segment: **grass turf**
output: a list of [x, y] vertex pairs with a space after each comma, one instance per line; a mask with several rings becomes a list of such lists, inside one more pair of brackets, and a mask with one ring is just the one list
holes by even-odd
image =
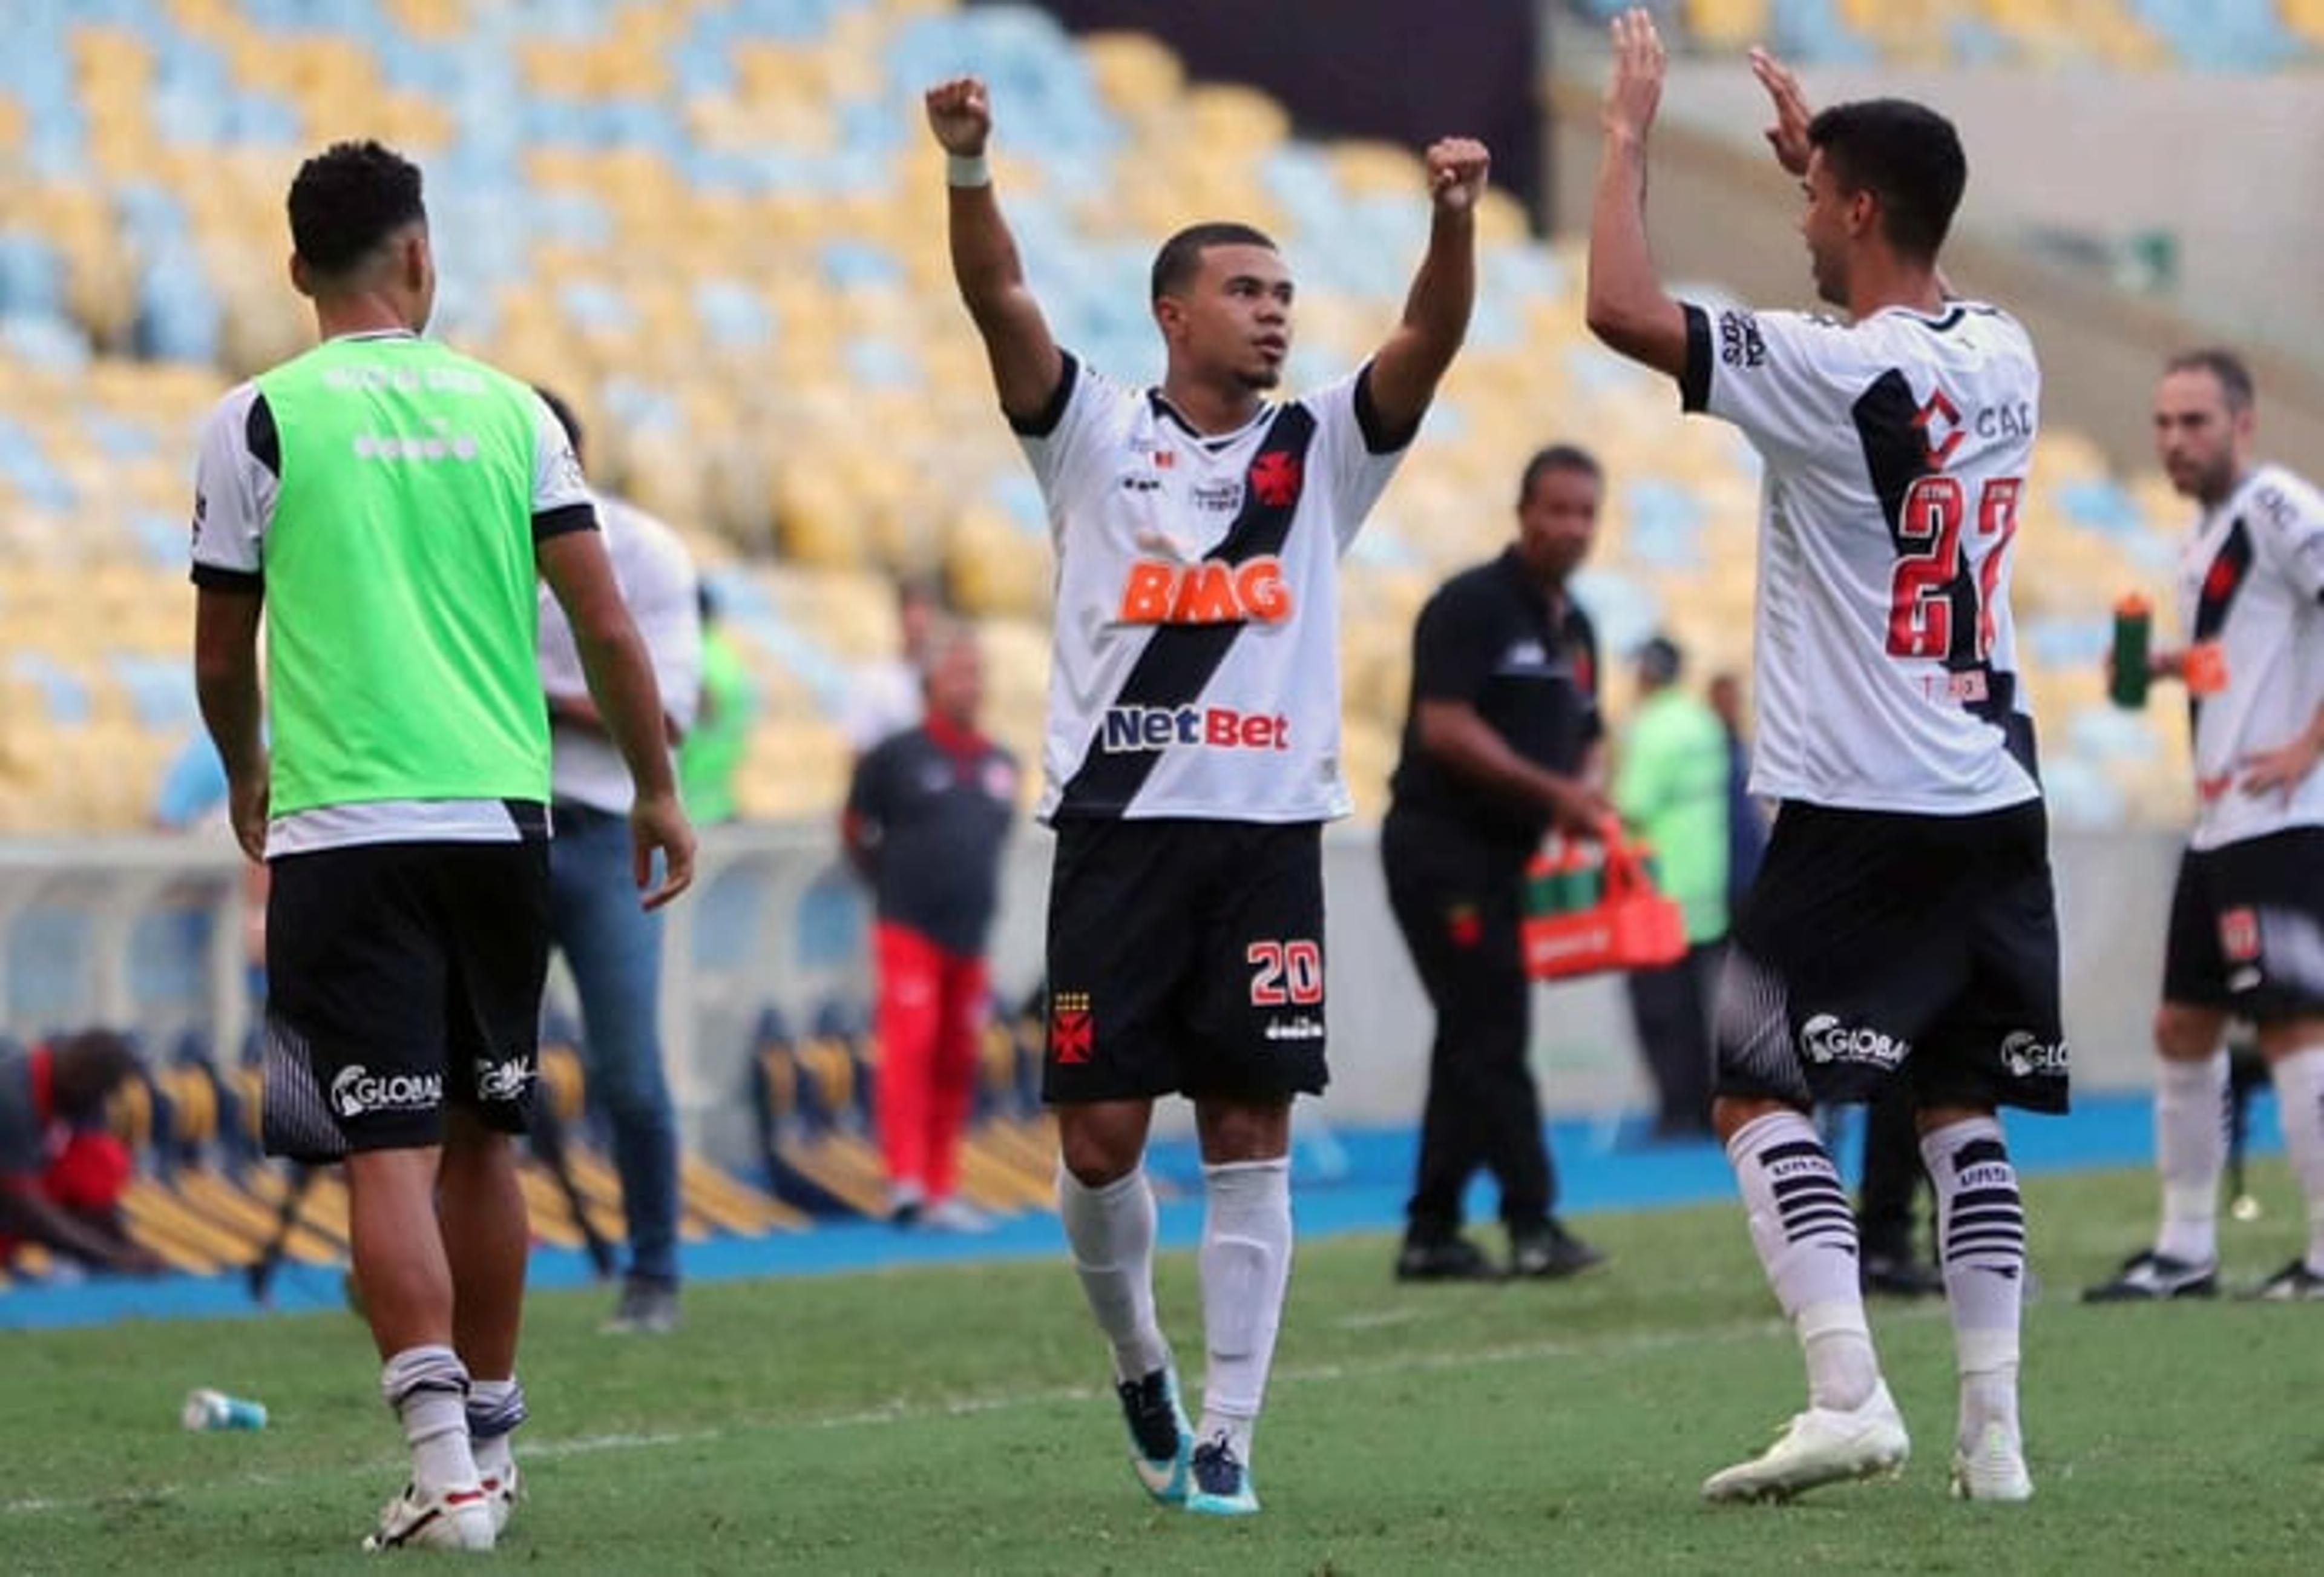
[[[2026, 1317], [2025, 1407], [2036, 1499], [2024, 1508], [1957, 1506], [1943, 1495], [1953, 1414], [1950, 1331], [1939, 1305], [1875, 1305], [1876, 1339], [1915, 1437], [1915, 1460], [1897, 1481], [1826, 1489], [1784, 1508], [1707, 1508], [1695, 1497], [1702, 1476], [1759, 1448], [1801, 1400], [1802, 1375], [1730, 1205], [1591, 1216], [1574, 1224], [1614, 1256], [1609, 1269], [1570, 1285], [1407, 1287], [1390, 1281], [1388, 1240], [1346, 1237], [1302, 1245], [1255, 1467], [1263, 1515], [1226, 1523], [1150, 1507], [1129, 1476], [1103, 1354], [1060, 1259], [694, 1286], [680, 1333], [667, 1339], [599, 1336], [607, 1294], [557, 1292], [532, 1301], [523, 1363], [534, 1418], [519, 1437], [530, 1495], [497, 1557], [557, 1572], [2309, 1572], [2324, 1540], [2324, 1365], [2317, 1361], [2324, 1308], [2238, 1304], [2091, 1309], [2073, 1300], [2151, 1225], [2152, 1176], [2114, 1173], [2036, 1177], [2027, 1188], [2040, 1294]], [[234, 1572], [355, 1569], [357, 1540], [402, 1471], [364, 1332], [349, 1317], [310, 1314], [6, 1335], [5, 1476], [0, 1482], [0, 1572]], [[2288, 1181], [2272, 1166], [2256, 1176], [2272, 1216], [2225, 1229], [2231, 1275], [2252, 1282], [2299, 1248]], [[259, 1434], [186, 1434], [175, 1421], [183, 1391], [202, 1384], [263, 1399], [273, 1416]], [[1198, 1368], [1198, 1309], [1191, 1255], [1174, 1254], [1159, 1271], [1165, 1324]]]

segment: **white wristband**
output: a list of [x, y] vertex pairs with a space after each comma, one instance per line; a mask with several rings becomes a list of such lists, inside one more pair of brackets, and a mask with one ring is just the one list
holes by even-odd
[[991, 185], [991, 171], [986, 156], [981, 152], [974, 155], [947, 154], [946, 166], [946, 185], [955, 188], [973, 188]]

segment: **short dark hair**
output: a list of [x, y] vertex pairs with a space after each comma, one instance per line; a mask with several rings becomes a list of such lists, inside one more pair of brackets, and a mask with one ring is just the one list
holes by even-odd
[[581, 458], [585, 442], [586, 429], [577, 414], [563, 397], [548, 386], [535, 384], [534, 391], [558, 421], [576, 457]]
[[1600, 463], [1589, 451], [1570, 443], [1558, 443], [1541, 448], [1529, 458], [1521, 474], [1517, 503], [1521, 509], [1529, 499], [1540, 477], [1552, 472], [1567, 471], [1582, 474], [1602, 484], [1603, 472]]
[[327, 277], [343, 274], [405, 224], [425, 218], [421, 172], [415, 164], [374, 140], [338, 142], [304, 161], [290, 187], [287, 207], [295, 251], [309, 267]]
[[2255, 401], [2255, 383], [2247, 364], [2236, 352], [2220, 346], [2209, 346], [2183, 352], [2172, 357], [2166, 364], [2166, 373], [2208, 372], [2218, 381], [2230, 411], [2240, 413], [2252, 408]]
[[1831, 106], [1811, 120], [1807, 134], [1845, 191], [1870, 189], [1879, 199], [1885, 236], [1900, 254], [1923, 261], [1933, 260], [1941, 246], [1967, 183], [1967, 162], [1954, 125], [1944, 116], [1919, 103], [1895, 98], [1881, 98]]
[[1272, 251], [1279, 250], [1270, 236], [1247, 223], [1216, 221], [1189, 226], [1170, 237], [1157, 252], [1151, 271], [1150, 300], [1184, 290], [1200, 271], [1203, 253], [1209, 247], [1223, 245], [1255, 245]]
[[1667, 635], [1656, 633], [1641, 644], [1633, 656], [1642, 678], [1651, 683], [1667, 684], [1674, 682], [1684, 669], [1683, 650]]

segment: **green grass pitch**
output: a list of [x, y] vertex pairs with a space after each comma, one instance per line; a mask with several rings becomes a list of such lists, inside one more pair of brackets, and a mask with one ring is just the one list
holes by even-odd
[[[546, 1294], [532, 1303], [523, 1368], [534, 1416], [519, 1439], [530, 1495], [494, 1559], [540, 1572], [2309, 1572], [2324, 1563], [2324, 1306], [2082, 1307], [2072, 1296], [2151, 1226], [2152, 1178], [2124, 1172], [2034, 1178], [2028, 1187], [2039, 1295], [2027, 1312], [2024, 1402], [2036, 1499], [2022, 1508], [1960, 1506], [1944, 1497], [1953, 1407], [1950, 1331], [1939, 1305], [1875, 1305], [1876, 1335], [1915, 1444], [1900, 1480], [1821, 1490], [1787, 1508], [1710, 1508], [1696, 1499], [1703, 1475], [1760, 1447], [1801, 1400], [1802, 1374], [1730, 1205], [1591, 1216], [1577, 1224], [1614, 1255], [1609, 1269], [1572, 1285], [1406, 1287], [1390, 1281], [1388, 1240], [1344, 1237], [1303, 1244], [1255, 1465], [1264, 1513], [1225, 1523], [1150, 1507], [1129, 1475], [1104, 1360], [1064, 1259], [694, 1286], [674, 1338], [600, 1337], [606, 1293]], [[0, 1335], [0, 1572], [238, 1572], [364, 1570], [365, 1558], [355, 1545], [402, 1471], [364, 1333], [346, 1316], [285, 1316]], [[2257, 1173], [2268, 1218], [2224, 1227], [2230, 1275], [2241, 1286], [2274, 1268], [2299, 1246], [2290, 1184], [2274, 1165]], [[197, 1384], [261, 1398], [273, 1417], [259, 1434], [186, 1434], [177, 1404]], [[1192, 1256], [1175, 1253], [1161, 1265], [1165, 1323], [1194, 1371], [1201, 1351]]]

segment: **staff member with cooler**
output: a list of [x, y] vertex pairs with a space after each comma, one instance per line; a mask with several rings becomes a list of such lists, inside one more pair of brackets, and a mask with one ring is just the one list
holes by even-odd
[[1416, 624], [1410, 705], [1380, 845], [1391, 906], [1437, 1018], [1415, 1186], [1396, 1275], [1404, 1280], [1477, 1279], [1499, 1274], [1480, 1249], [1461, 1235], [1462, 1192], [1480, 1164], [1499, 1180], [1513, 1275], [1559, 1277], [1600, 1263], [1602, 1255], [1566, 1232], [1554, 1217], [1555, 1178], [1528, 1060], [1531, 990], [1520, 939], [1525, 866], [1553, 824], [1580, 834], [1595, 833], [1611, 813], [1600, 789], [1595, 633], [1565, 586], [1590, 548], [1602, 492], [1601, 468], [1586, 451], [1561, 444], [1534, 455], [1521, 476], [1517, 540], [1497, 558], [1454, 576], [1432, 596]]

